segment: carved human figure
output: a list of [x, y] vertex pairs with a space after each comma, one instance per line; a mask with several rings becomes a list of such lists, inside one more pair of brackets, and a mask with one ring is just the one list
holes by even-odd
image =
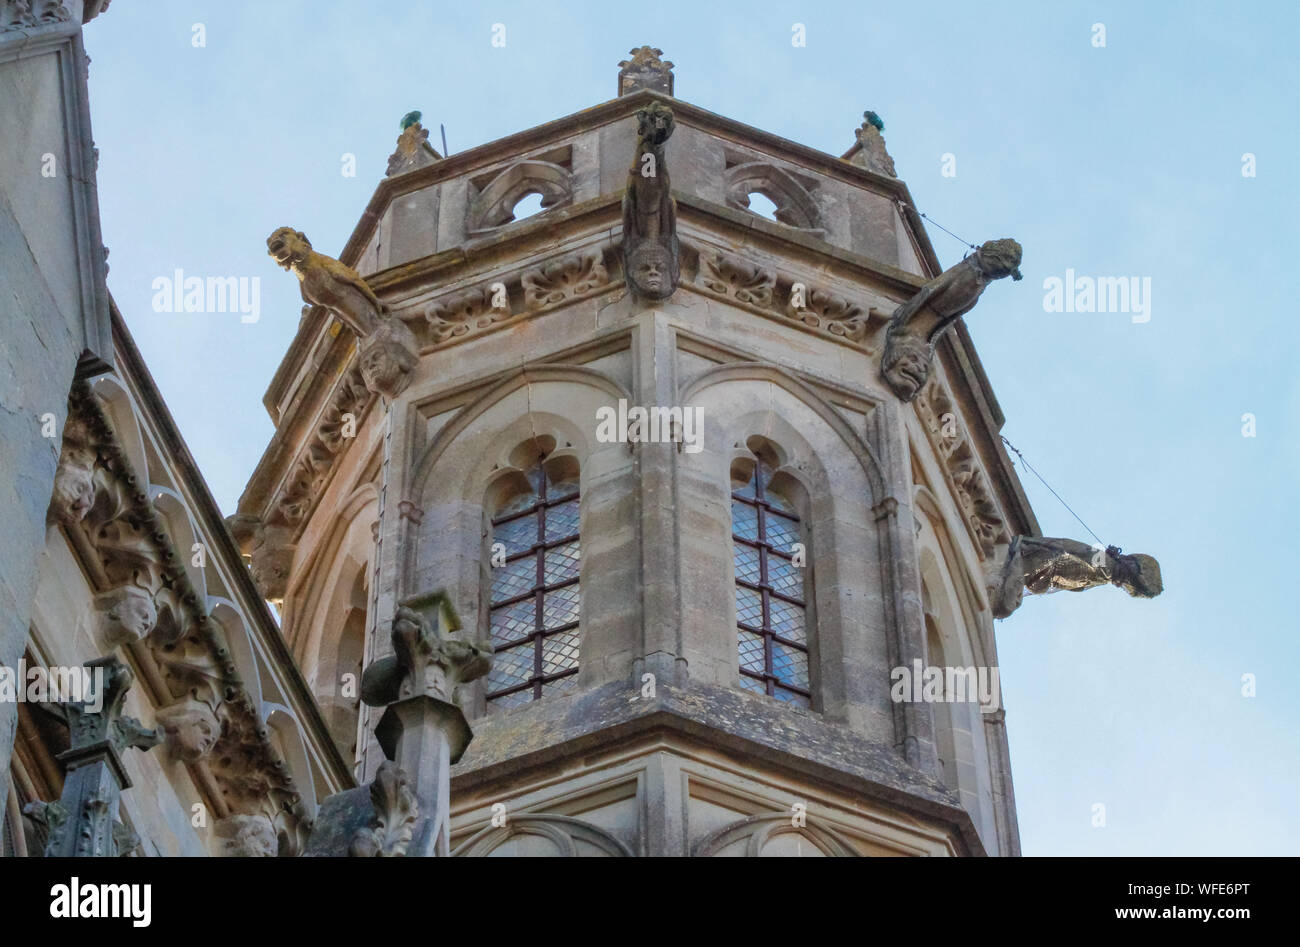
[[193, 763], [207, 756], [220, 738], [221, 732], [220, 722], [206, 702], [190, 698], [173, 704], [158, 711], [156, 718], [166, 734], [167, 747], [173, 758], [188, 763]]
[[930, 373], [935, 343], [955, 320], [972, 309], [990, 282], [1010, 275], [1015, 281], [1022, 278], [1019, 268], [1023, 250], [1015, 240], [1007, 238], [987, 242], [960, 262], [928, 282], [915, 294], [895, 310], [886, 333], [886, 341], [881, 365], [882, 377], [901, 400], [910, 401], [925, 383]]
[[90, 445], [89, 432], [83, 422], [70, 418], [65, 424], [58, 466], [55, 474], [49, 512], [49, 519], [71, 525], [81, 522], [94, 505], [95, 496], [94, 470], [97, 452]]
[[397, 319], [385, 318], [379, 324], [373, 333], [364, 340], [360, 358], [360, 369], [367, 388], [392, 399], [405, 388], [418, 361], [418, 350], [416, 340], [410, 329]]
[[222, 857], [277, 857], [279, 847], [275, 828], [268, 817], [258, 814], [252, 815], [236, 814], [214, 823], [214, 831], [217, 841], [218, 855]]
[[143, 640], [154, 630], [158, 621], [158, 613], [153, 597], [148, 590], [135, 585], [124, 585], [96, 596], [94, 605], [98, 616], [103, 640], [110, 648]]
[[675, 290], [679, 277], [679, 248], [676, 230], [676, 204], [671, 195], [671, 184], [664, 158], [664, 146], [674, 129], [674, 118], [671, 109], [656, 102], [637, 111], [638, 131], [637, 147], [630, 169], [622, 206], [625, 277], [629, 290], [635, 295], [650, 299], [665, 299]]
[[1078, 591], [1108, 584], [1121, 588], [1134, 597], [1153, 598], [1162, 593], [1163, 587], [1159, 563], [1151, 556], [1140, 554], [1124, 554], [1115, 546], [1103, 548], [1069, 539], [1017, 536], [1012, 539], [1003, 562], [990, 576], [988, 590], [994, 616], [1005, 619], [1019, 607], [1024, 593], [1039, 594], [1060, 590]]
[[314, 251], [306, 235], [289, 227], [280, 227], [267, 239], [268, 253], [278, 264], [298, 277], [303, 300], [308, 303], [323, 306], [333, 312], [360, 337], [367, 336], [374, 330], [383, 312], [382, 303], [356, 271], [342, 262]]

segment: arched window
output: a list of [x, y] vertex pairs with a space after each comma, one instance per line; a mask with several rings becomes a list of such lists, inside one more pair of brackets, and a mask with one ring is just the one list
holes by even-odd
[[796, 555], [804, 547], [800, 520], [793, 506], [771, 487], [775, 469], [761, 454], [757, 463], [747, 470], [733, 471], [732, 513], [740, 683], [744, 688], [806, 707], [811, 705], [809, 645], [805, 603], [805, 562]]
[[[935, 731], [934, 739], [942, 780], [947, 787], [958, 790], [957, 768], [952, 711], [952, 705], [946, 701], [933, 702]], [[926, 666], [943, 669], [947, 666], [937, 626], [932, 615], [927, 612], [924, 617], [926, 632]], [[923, 588], [923, 592], [928, 599], [928, 589]]]
[[492, 566], [490, 589], [490, 630], [496, 654], [486, 683], [488, 707], [508, 708], [575, 687], [579, 661], [579, 478], [576, 462], [570, 457], [553, 458], [549, 463], [544, 456], [507, 485], [507, 496], [492, 518], [492, 542], [497, 554], [504, 556], [504, 563]]

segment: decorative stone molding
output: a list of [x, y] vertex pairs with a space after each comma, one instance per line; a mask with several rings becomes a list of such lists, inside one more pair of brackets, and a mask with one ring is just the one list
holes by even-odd
[[[481, 329], [509, 319], [512, 315], [507, 293], [498, 292], [493, 283], [461, 291], [435, 301], [427, 308], [425, 317], [432, 329], [433, 340], [436, 344], [451, 338], [465, 335], [474, 329]], [[504, 306], [495, 306], [494, 302], [504, 302]]]
[[755, 161], [736, 165], [726, 170], [724, 182], [727, 203], [736, 209], [750, 211], [750, 194], [757, 192], [767, 197], [776, 207], [774, 215], [778, 222], [819, 237], [824, 235], [820, 210], [808, 187], [787, 170], [768, 162]]
[[524, 813], [511, 816], [505, 826], [485, 828], [461, 844], [451, 854], [456, 857], [481, 857], [490, 855], [497, 848], [516, 836], [536, 836], [546, 839], [556, 848], [556, 855], [563, 857], [579, 857], [578, 843], [594, 848], [603, 855], [613, 857], [633, 857], [633, 852], [618, 838], [592, 824], [573, 817], [551, 814]]
[[[198, 749], [232, 813], [263, 818], [272, 828], [271, 837], [285, 836], [285, 854], [295, 854], [312, 822], [288, 768], [272, 745], [258, 705], [242, 680], [219, 621], [211, 619], [174, 545], [163, 518], [143, 489], [107, 416], [84, 380], [75, 383], [69, 401], [69, 417], [86, 431], [86, 442], [96, 458], [92, 481], [96, 490], [92, 507], [80, 522], [64, 526], [79, 554], [97, 560], [94, 572], [104, 577], [108, 586], [98, 597], [103, 633], [147, 649], [176, 701], [195, 700], [208, 707], [213, 719], [192, 720], [194, 732], [179, 743], [187, 755]], [[149, 611], [136, 591], [123, 591], [129, 587], [151, 597], [157, 623], [143, 638], [136, 637], [149, 623]], [[174, 714], [179, 728], [183, 711], [160, 711], [160, 720]]]
[[419, 803], [406, 775], [394, 761], [386, 760], [379, 768], [370, 789], [374, 816], [369, 826], [359, 829], [351, 842], [349, 854], [354, 857], [399, 857], [407, 855], [419, 818]]
[[619, 61], [618, 86], [617, 95], [621, 97], [641, 89], [649, 89], [669, 96], [673, 96], [673, 62], [662, 60], [662, 50], [644, 45], [630, 50], [631, 60]]
[[767, 844], [777, 836], [789, 833], [798, 836], [825, 855], [833, 857], [860, 857], [858, 851], [842, 836], [832, 829], [812, 823], [797, 827], [793, 825], [790, 812], [776, 814], [751, 816], [717, 830], [696, 843], [693, 852], [694, 857], [712, 857], [739, 841], [745, 840], [745, 857], [759, 857]]
[[740, 301], [764, 309], [773, 307], [776, 276], [775, 271], [757, 266], [741, 258], [702, 248], [699, 252], [699, 271], [697, 280], [710, 290], [720, 295], [731, 296]]
[[402, 131], [397, 139], [395, 152], [388, 159], [386, 176], [391, 176], [435, 163], [441, 158], [427, 142], [429, 131], [420, 124], [421, 112], [415, 111], [404, 117], [401, 124]]
[[644, 300], [655, 301], [670, 298], [680, 281], [680, 249], [676, 225], [676, 202], [671, 193], [671, 181], [665, 159], [665, 145], [675, 129], [675, 117], [668, 107], [657, 101], [637, 111], [637, 144], [629, 170], [622, 203], [622, 244], [625, 282], [630, 293]]
[[366, 668], [362, 680], [362, 700], [370, 706], [383, 706], [425, 694], [451, 703], [457, 685], [482, 677], [490, 669], [492, 650], [491, 643], [477, 645], [455, 639], [451, 635], [460, 625], [444, 594], [436, 593], [425, 600], [408, 602], [399, 606], [392, 621], [392, 642], [395, 654], [377, 660]]
[[834, 335], [840, 336], [854, 342], [862, 343], [867, 337], [870, 310], [866, 310], [851, 301], [822, 288], [805, 286], [802, 293], [796, 293], [792, 290], [788, 315], [813, 328], [822, 328]]
[[742, 257], [709, 247], [693, 247], [699, 256], [695, 283], [711, 293], [735, 300], [763, 313], [793, 320], [811, 329], [861, 345], [887, 320], [885, 313], [795, 277], [779, 274], [775, 270], [750, 262]]
[[573, 197], [572, 173], [562, 165], [537, 159], [526, 159], [514, 163], [502, 170], [471, 198], [467, 212], [466, 229], [470, 237], [485, 235], [514, 221], [513, 210], [518, 201], [531, 192], [540, 194], [542, 210], [547, 210], [570, 203]]
[[1009, 542], [1011, 537], [999, 507], [994, 497], [951, 397], [937, 376], [932, 376], [915, 400], [918, 414], [953, 488], [957, 501], [981, 558], [988, 560], [994, 555], [997, 546]]
[[525, 272], [522, 277], [526, 310], [535, 311], [586, 295], [609, 285], [609, 276], [600, 251], [596, 249], [546, 262], [536, 268]]
[[5, 0], [0, 6], [0, 32], [38, 28], [72, 21], [72, 16], [62, 0]]

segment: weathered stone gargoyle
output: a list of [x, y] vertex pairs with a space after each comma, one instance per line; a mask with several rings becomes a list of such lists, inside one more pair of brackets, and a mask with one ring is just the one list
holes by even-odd
[[638, 142], [622, 203], [625, 280], [630, 292], [639, 297], [652, 300], [666, 299], [674, 292], [679, 280], [679, 246], [676, 230], [676, 204], [671, 195], [671, 184], [664, 158], [664, 145], [674, 131], [674, 118], [671, 108], [656, 102], [637, 111]]
[[385, 311], [382, 303], [359, 274], [344, 263], [314, 251], [306, 235], [289, 227], [280, 227], [267, 240], [268, 254], [299, 278], [302, 298], [306, 303], [322, 306], [331, 311], [355, 333], [361, 346], [365, 380], [369, 388], [392, 399], [403, 390], [418, 359], [418, 349], [414, 335], [403, 323]]
[[990, 282], [1010, 275], [1015, 281], [1022, 278], [1018, 268], [1022, 257], [1022, 247], [1015, 240], [1007, 238], [986, 242], [973, 253], [926, 284], [912, 297], [896, 309], [888, 326], [881, 366], [882, 377], [902, 401], [911, 401], [929, 377], [936, 342], [955, 320], [972, 309]]
[[1024, 593], [1041, 594], [1059, 590], [1078, 591], [1109, 584], [1122, 588], [1133, 597], [1153, 598], [1161, 594], [1163, 588], [1159, 563], [1153, 557], [1141, 554], [1124, 554], [1115, 546], [1104, 548], [1069, 539], [1017, 536], [1012, 539], [1001, 566], [994, 570], [988, 581], [988, 592], [995, 618], [1006, 618], [1019, 607]]

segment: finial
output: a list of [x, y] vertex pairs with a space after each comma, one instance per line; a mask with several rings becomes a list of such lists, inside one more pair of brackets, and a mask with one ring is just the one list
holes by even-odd
[[626, 95], [641, 89], [648, 89], [668, 95], [673, 95], [673, 62], [661, 60], [662, 50], [646, 45], [630, 50], [631, 60], [620, 61], [618, 96]]

